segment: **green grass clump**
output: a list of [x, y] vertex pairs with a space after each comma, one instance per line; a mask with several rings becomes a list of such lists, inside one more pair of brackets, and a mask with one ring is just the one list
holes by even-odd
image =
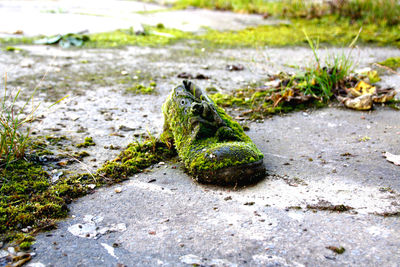
[[235, 0], [231, 1], [223, 0], [179, 0], [174, 2], [175, 7], [180, 8], [185, 8], [190, 6], [204, 8], [222, 10], [229, 10], [242, 13], [253, 13], [266, 14], [283, 18], [303, 18], [310, 19], [333, 15], [338, 17], [345, 18], [352, 22], [356, 21], [368, 24], [378, 24], [390, 26], [398, 25], [400, 22], [400, 3], [396, 0], [352, 0], [324, 1], [320, 3], [304, 0], [262, 1], [264, 0]]
[[[319, 43], [312, 42], [308, 35], [304, 32], [305, 37], [309, 45], [313, 52], [315, 61], [313, 65], [305, 69], [305, 71], [299, 71], [293, 75], [283, 73], [270, 78], [273, 80], [279, 79], [279, 84], [273, 87], [237, 90], [229, 94], [224, 94], [218, 93], [209, 95], [216, 104], [225, 107], [235, 107], [243, 110], [242, 115], [246, 115], [252, 119], [261, 119], [267, 115], [287, 112], [304, 109], [310, 107], [323, 107], [342, 87], [350, 87], [350, 75], [353, 65], [351, 58], [351, 51], [347, 54], [334, 55], [330, 57], [323, 62], [318, 53], [318, 47]], [[377, 74], [371, 73], [369, 79], [378, 79]], [[349, 47], [353, 47], [358, 37], [357, 35]]]
[[400, 68], [400, 57], [390, 57], [392, 58], [387, 58], [387, 59], [383, 61], [378, 63], [378, 64], [391, 68], [393, 70], [397, 70], [395, 69]]
[[[350, 58], [351, 52], [347, 55], [344, 54], [340, 55], [333, 55], [330, 61], [325, 62], [326, 66], [322, 66], [321, 60], [318, 54], [318, 47], [319, 43], [314, 44], [305, 31], [304, 32], [310, 47], [313, 51], [315, 62], [315, 67], [311, 68], [303, 75], [296, 75], [299, 82], [297, 85], [305, 95], [313, 95], [322, 97], [323, 100], [327, 101], [332, 97], [333, 91], [339, 87], [349, 75], [354, 64]], [[358, 37], [357, 35], [350, 46], [351, 48], [358, 38]]]
[[334, 15], [343, 18], [345, 18], [352, 22], [360, 22], [366, 24], [377, 24], [385, 26], [394, 26], [400, 24], [400, 4], [395, 0], [351, 0], [329, 1], [325, 1], [321, 3], [314, 3], [310, 1], [298, 0], [285, 0], [283, 3], [280, 15], [285, 17], [296, 18], [320, 18], [324, 16]]
[[308, 44], [307, 39], [303, 33], [303, 29], [310, 34], [310, 38], [314, 39], [318, 37], [321, 44], [340, 46], [344, 43], [350, 43], [356, 36], [362, 26], [362, 30], [357, 43], [371, 45], [400, 47], [400, 41], [398, 37], [399, 30], [395, 28], [382, 27], [372, 24], [363, 26], [358, 23], [351, 23], [347, 20], [343, 19], [338, 19], [332, 16], [328, 16], [320, 19], [314, 19], [310, 20], [302, 19], [293, 19], [290, 24], [270, 25], [265, 25], [252, 27], [237, 31], [230, 31], [222, 32], [214, 30], [210, 30], [205, 34], [194, 37], [203, 43], [203, 46], [209, 45], [215, 47], [244, 47], [283, 46], [304, 46]]
[[342, 17], [347, 17], [353, 20], [361, 21], [365, 23], [372, 24], [380, 24], [384, 25], [393, 26], [400, 24], [400, 3], [396, 0], [347, 0], [345, 1], [334, 1], [335, 4], [331, 6], [331, 12], [338, 15]]
[[361, 21], [354, 21], [335, 15], [328, 15], [318, 18], [309, 19], [303, 18], [292, 18], [289, 24], [267, 25], [262, 25], [248, 28], [236, 31], [219, 31], [210, 29], [204, 33], [197, 35], [173, 29], [150, 27], [145, 27], [147, 34], [143, 35], [136, 35], [133, 29], [119, 30], [109, 32], [92, 34], [87, 42], [85, 42], [84, 47], [95, 48], [107, 48], [131, 46], [145, 46], [156, 47], [170, 45], [180, 42], [192, 41], [189, 45], [203, 48], [206, 47], [227, 48], [234, 47], [251, 47], [255, 48], [267, 46], [279, 47], [286, 46], [306, 46], [308, 42], [303, 33], [303, 29], [310, 34], [311, 39], [318, 37], [321, 44], [340, 46], [344, 43], [348, 43], [352, 41], [361, 27], [363, 29], [358, 40], [358, 44], [381, 46], [389, 46], [400, 47], [400, 40], [397, 35], [399, 31], [398, 26], [390, 27], [380, 24], [369, 23], [366, 24]]
[[234, 0], [230, 1], [226, 0], [179, 0], [174, 3], [175, 7], [180, 8], [195, 7], [212, 9], [223, 10], [229, 10], [242, 13], [259, 13], [274, 12], [278, 11], [281, 6], [279, 3], [273, 3], [262, 0]]
[[38, 106], [34, 106], [30, 111], [26, 111], [29, 102], [35, 93], [36, 89], [33, 92], [29, 98], [20, 106], [17, 105], [18, 98], [21, 92], [20, 88], [14, 96], [7, 88], [7, 75], [5, 75], [4, 84], [4, 94], [0, 101], [0, 166], [3, 165], [7, 167], [10, 162], [14, 160], [21, 159], [25, 154], [26, 149], [30, 139], [30, 130], [26, 128], [27, 124], [33, 117]]

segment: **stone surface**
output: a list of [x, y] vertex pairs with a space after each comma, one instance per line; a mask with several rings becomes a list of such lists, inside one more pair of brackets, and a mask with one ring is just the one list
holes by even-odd
[[[28, 266], [116, 266], [121, 263], [130, 266], [183, 266], [194, 263], [211, 266], [397, 266], [400, 261], [400, 225], [398, 217], [382, 217], [379, 213], [400, 211], [400, 167], [388, 162], [383, 156], [384, 152], [400, 155], [400, 117], [398, 111], [383, 106], [368, 112], [360, 112], [338, 107], [298, 112], [249, 123], [250, 131], [246, 132], [265, 155], [268, 176], [256, 185], [244, 188], [224, 188], [197, 184], [183, 170], [181, 164], [173, 161], [161, 163], [119, 185], [96, 189], [95, 193], [74, 201], [70, 206], [70, 217], [60, 222], [56, 230], [39, 234], [33, 248], [36, 255]], [[212, 86], [222, 92], [246, 87], [254, 82], [261, 84], [266, 83], [266, 76], [283, 70], [292, 71], [290, 64], [302, 67], [312, 64], [312, 50], [304, 48], [260, 49], [206, 49], [199, 51], [179, 44], [169, 48], [85, 49], [66, 50], [55, 47], [35, 46], [20, 46], [24, 51], [20, 53], [9, 52], [0, 54], [0, 74], [8, 72], [8, 88], [21, 87], [23, 92], [31, 90], [41, 83], [35, 101], [42, 101], [42, 121], [34, 123], [36, 135], [67, 135], [74, 143], [80, 143], [86, 136], [91, 136], [97, 145], [85, 148], [91, 155], [69, 167], [74, 170], [93, 171], [105, 161], [112, 159], [127, 145], [147, 130], [156, 135], [162, 131], [161, 105], [169, 91], [182, 81], [175, 76], [183, 71], [211, 76], [209, 80], [195, 81], [204, 88]], [[360, 69], [393, 56], [400, 56], [400, 50], [389, 48], [362, 48], [353, 54]], [[157, 81], [156, 95], [132, 95], [125, 91], [140, 75], [140, 82]], [[382, 83], [400, 90], [400, 76], [384, 74]], [[340, 205], [353, 208], [341, 213], [318, 210]], [[226, 70], [226, 64], [243, 64], [245, 69], [239, 73]], [[49, 111], [44, 108], [67, 94], [69, 99]], [[0, 1], [0, 13], [14, 5], [19, 8], [15, 1]], [[326, 248], [327, 246], [345, 247], [345, 252], [341, 256]], [[330, 49], [321, 52], [322, 56], [343, 51], [339, 49]], [[19, 1], [27, 8], [42, 2]], [[83, 2], [63, 1], [64, 5], [84, 5]], [[82, 234], [79, 225], [88, 225], [91, 230]], [[118, 1], [122, 5], [138, 5], [127, 1]], [[45, 4], [54, 4], [55, 10], [61, 2], [52, 1]], [[125, 76], [133, 78], [127, 83], [122, 83]], [[112, 145], [120, 148], [115, 150], [105, 149]], [[238, 115], [235, 110], [227, 110], [234, 116]], [[94, 12], [101, 12], [102, 4]], [[30, 62], [29, 67], [20, 62]]]
[[[52, 232], [40, 234], [33, 248], [38, 255], [31, 261], [51, 266], [65, 266], [88, 265], [111, 266], [121, 263], [130, 266], [183, 265], [182, 256], [193, 255], [205, 265], [228, 266], [256, 266], [347, 265], [354, 266], [395, 265], [399, 260], [399, 222], [397, 217], [385, 218], [374, 213], [399, 211], [399, 167], [385, 160], [383, 152], [399, 154], [400, 121], [398, 111], [381, 107], [369, 112], [359, 112], [336, 107], [299, 112], [251, 123], [248, 134], [264, 154], [269, 176], [255, 186], [239, 189], [206, 186], [195, 183], [182, 169], [182, 164], [170, 162], [155, 165], [150, 172], [136, 175], [126, 182], [110, 188], [101, 188], [94, 194], [75, 201], [71, 206], [71, 217], [59, 224], [59, 229]], [[214, 86], [223, 91], [246, 86], [246, 81], [260, 81], [268, 73], [273, 73], [283, 68], [283, 64], [311, 61], [312, 51], [303, 48], [281, 49], [267, 49], [263, 52], [271, 55], [274, 67], [264, 62], [259, 51], [250, 50], [216, 50], [210, 53], [208, 59], [185, 54], [185, 47], [178, 46], [155, 49], [130, 48], [126, 50], [101, 50], [103, 57], [97, 58], [98, 50], [66, 50], [25, 45], [26, 54], [2, 54], [0, 63], [17, 61], [25, 57], [34, 58], [36, 63], [32, 70], [39, 75], [50, 63], [49, 55], [59, 55], [49, 68], [60, 66], [64, 73], [50, 73], [43, 83], [44, 88], [48, 83], [58, 88], [58, 80], [65, 75], [82, 72], [89, 74], [95, 70], [106, 75], [110, 57], [120, 65], [112, 67], [134, 74], [140, 60], [142, 73], [151, 73], [157, 82], [157, 95], [131, 95], [124, 93], [123, 85], [112, 82], [120, 76], [107, 77], [111, 82], [106, 87], [94, 80], [90, 85], [70, 79], [72, 100], [59, 106], [57, 111], [47, 114], [37, 129], [46, 134], [60, 122], [69, 130], [68, 136], [74, 140], [81, 140], [90, 133], [97, 145], [86, 149], [92, 154], [83, 161], [93, 170], [105, 160], [112, 159], [119, 151], [104, 149], [104, 145], [124, 146], [133, 140], [135, 133], [147, 128], [157, 134], [162, 130], [161, 104], [172, 86], [181, 82], [170, 73], [183, 68], [190, 72], [203, 71], [213, 77], [208, 81], [200, 81], [201, 87]], [[125, 231], [103, 231], [94, 238], [76, 236], [67, 231], [70, 226], [85, 223], [92, 218], [103, 218], [99, 229], [123, 223], [127, 226]], [[388, 56], [399, 55], [399, 50], [389, 49], [360, 49], [361, 67]], [[227, 56], [244, 65], [249, 57], [257, 60], [240, 73], [232, 73], [225, 69]], [[340, 213], [308, 209], [306, 205], [313, 206], [345, 205], [354, 208], [348, 212]], [[8, 76], [10, 87], [17, 81], [26, 81], [26, 68], [11, 69]], [[120, 124], [133, 129], [122, 136], [110, 135], [119, 129]], [[341, 255], [337, 255], [326, 246], [342, 246], [347, 250]], [[384, 76], [384, 83], [399, 85], [399, 79], [394, 76]], [[176, 62], [169, 57], [171, 53], [182, 56]], [[53, 91], [41, 91], [42, 96], [52, 97]], [[81, 125], [88, 129], [82, 133], [77, 130]], [[211, 66], [207, 71], [201, 68], [205, 63]], [[106, 113], [112, 114], [113, 120], [106, 120]], [[87, 59], [89, 64], [79, 64], [81, 59]], [[243, 81], [234, 81], [240, 75]], [[158, 54], [157, 62], [151, 59]], [[113, 247], [114, 257], [109, 246]]]

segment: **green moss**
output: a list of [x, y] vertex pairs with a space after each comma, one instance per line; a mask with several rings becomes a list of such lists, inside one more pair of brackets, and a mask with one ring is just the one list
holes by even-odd
[[96, 145], [93, 140], [92, 137], [87, 137], [83, 140], [85, 141], [82, 143], [77, 144], [76, 147], [80, 148], [84, 147], [86, 148], [90, 146], [94, 146]]
[[297, 0], [268, 1], [258, 0], [235, 0], [231, 1], [221, 0], [178, 0], [173, 2], [173, 5], [178, 8], [196, 7], [223, 10], [231, 10], [235, 12], [246, 13], [257, 13], [262, 14], [267, 17], [272, 16], [287, 18], [304, 18], [308, 19], [315, 18], [320, 18], [329, 15], [336, 15], [354, 22], [355, 21], [362, 22], [365, 24], [369, 24], [398, 25], [400, 22], [400, 5], [396, 1], [380, 0], [365, 0], [335, 1], [322, 1], [319, 3]]
[[22, 37], [18, 38], [14, 37], [6, 37], [4, 38], [0, 38], [0, 45], [8, 45], [8, 46], [24, 44], [33, 44], [33, 42], [35, 38], [29, 37]]
[[326, 248], [331, 250], [337, 254], [342, 254], [347, 250], [343, 247], [341, 246], [339, 247], [333, 246], [330, 246], [326, 247]]
[[288, 103], [283, 101], [274, 107], [274, 102], [267, 97], [276, 92], [276, 89], [266, 90], [262, 90], [251, 88], [246, 89], [239, 89], [227, 94], [218, 93], [210, 95], [210, 98], [219, 106], [238, 109], [241, 113], [241, 115], [250, 119], [255, 120], [262, 119], [269, 115], [286, 113], [311, 108], [321, 108], [327, 106], [326, 102], [315, 100], [307, 101], [304, 103]]
[[345, 20], [332, 16], [319, 19], [308, 20], [302, 19], [293, 19], [290, 24], [270, 25], [265, 25], [253, 27], [238, 31], [232, 31], [222, 32], [214, 30], [209, 30], [206, 34], [195, 37], [200, 40], [211, 46], [224, 47], [251, 47], [274, 46], [303, 46], [307, 45], [307, 40], [303, 32], [312, 33], [309, 38], [314, 39], [319, 38], [319, 43], [340, 46], [346, 43], [350, 43], [356, 36], [360, 28], [363, 28], [357, 43], [363, 44], [383, 46], [393, 46], [400, 47], [400, 41], [397, 37], [398, 31], [398, 27], [380, 27], [374, 24], [363, 25], [356, 23], [351, 23], [347, 20]]
[[[399, 26], [388, 27], [383, 24], [369, 23], [365, 23], [354, 21], [335, 15], [331, 15], [320, 18], [311, 19], [297, 18], [291, 19], [289, 24], [265, 25], [249, 28], [237, 31], [225, 31], [223, 32], [210, 29], [203, 34], [197, 35], [175, 29], [170, 29], [159, 27], [145, 27], [146, 35], [136, 35], [134, 29], [117, 30], [112, 32], [98, 33], [90, 35], [90, 40], [84, 43], [84, 47], [101, 48], [133, 46], [162, 46], [174, 44], [180, 41], [194, 40], [195, 42], [191, 41], [190, 45], [200, 47], [254, 47], [254, 48], [266, 46], [307, 46], [307, 40], [303, 32], [304, 29], [309, 34], [311, 39], [319, 38], [320, 43], [329, 45], [340, 46], [346, 43], [350, 43], [356, 36], [361, 27], [363, 28], [358, 40], [359, 44], [400, 47], [400, 41], [398, 37]], [[9, 39], [0, 39], [0, 43], [13, 44], [26, 43], [26, 40], [22, 39], [11, 40]]]
[[[184, 87], [180, 86], [173, 90], [162, 107], [164, 116], [164, 130], [162, 139], [169, 144], [174, 143], [180, 157], [188, 171], [195, 176], [200, 175], [204, 171], [209, 170], [214, 171], [228, 167], [251, 163], [261, 160], [263, 155], [251, 140], [244, 132], [241, 126], [235, 121], [227, 115], [223, 109], [212, 104], [219, 116], [225, 126], [218, 127], [214, 129], [206, 123], [193, 123], [193, 119], [197, 118], [190, 104], [192, 99], [185, 95], [185, 91]], [[194, 92], [199, 89], [194, 87]], [[204, 97], [203, 92], [200, 97]]]
[[33, 243], [34, 242], [24, 241], [26, 242], [22, 242], [19, 247], [21, 248], [19, 249], [25, 250], [29, 250], [31, 246]]
[[0, 199], [0, 234], [10, 231], [37, 225], [49, 217], [61, 217], [66, 215], [67, 210], [64, 200], [55, 195], [48, 195], [48, 190], [50, 186], [48, 173], [44, 171], [40, 165], [21, 160], [13, 163], [6, 169], [0, 169], [1, 178]]
[[142, 84], [136, 84], [135, 86], [127, 88], [126, 91], [129, 92], [136, 94], [150, 94], [154, 93], [156, 88], [156, 83], [151, 81], [150, 86], [146, 86]]
[[395, 69], [400, 68], [400, 57], [391, 57], [393, 58], [388, 58], [385, 60], [381, 62], [379, 62], [379, 64], [390, 68], [394, 70], [397, 70]]
[[396, 110], [400, 110], [400, 100], [392, 100], [385, 104], [385, 105], [389, 106], [391, 108]]
[[[366, 24], [350, 22], [349, 20], [334, 16], [326, 16], [326, 17], [309, 20], [300, 18], [292, 19], [289, 24], [267, 25], [252, 27], [237, 31], [227, 31], [223, 32], [210, 29], [204, 34], [196, 35], [177, 30], [169, 29], [159, 29], [148, 27], [150, 35], [139, 36], [135, 35], [132, 29], [124, 30], [120, 30], [108, 33], [101, 33], [90, 36], [91, 40], [86, 45], [90, 47], [119, 47], [128, 45], [149, 46], [160, 46], [173, 44], [179, 41], [190, 40], [196, 40], [198, 43], [194, 46], [205, 47], [251, 47], [274, 46], [307, 46], [307, 40], [303, 32], [303, 30], [310, 34], [310, 38], [314, 39], [319, 38], [320, 43], [330, 45], [341, 46], [345, 43], [350, 43], [356, 36], [361, 26], [363, 29], [358, 40], [358, 44], [363, 44], [383, 46], [393, 46], [400, 47], [400, 41], [398, 38], [398, 27], [391, 27], [379, 26], [375, 24]], [[167, 35], [161, 35], [151, 34], [152, 30], [154, 33], [158, 32]]]
[[66, 140], [67, 140], [67, 137], [65, 136], [58, 136], [48, 135], [50, 136], [45, 136], [45, 139], [52, 145], [57, 145], [61, 143]]
[[80, 159], [82, 159], [82, 158], [90, 156], [90, 154], [86, 151], [83, 151], [79, 152], [75, 152], [73, 155], [73, 157]]
[[235, 0], [231, 1], [221, 0], [178, 0], [173, 3], [176, 8], [180, 8], [195, 7], [212, 9], [223, 10], [231, 10], [236, 12], [245, 13], [271, 13], [271, 12], [275, 14], [281, 11], [283, 5], [280, 3], [278, 3], [260, 0]]
[[211, 99], [213, 100], [216, 105], [224, 107], [230, 107], [234, 106], [239, 107], [249, 107], [250, 105], [250, 99], [244, 97], [237, 94], [238, 93], [230, 94], [214, 93], [216, 94], [210, 94]]
[[145, 35], [137, 35], [133, 28], [128, 29], [124, 30], [118, 30], [111, 32], [102, 33], [98, 33], [90, 35], [90, 41], [84, 44], [87, 47], [120, 47], [129, 45], [144, 46], [161, 46], [175, 43], [176, 42], [181, 39], [189, 37], [193, 35], [179, 30], [162, 28], [152, 27], [145, 27]]
[[143, 142], [133, 142], [115, 159], [104, 164], [103, 167], [98, 170], [98, 174], [102, 177], [106, 177], [106, 179], [111, 179], [115, 182], [121, 181], [127, 179], [127, 177], [139, 172], [151, 165], [175, 156], [176, 152], [173, 148], [169, 148], [162, 142], [153, 138], [146, 140]]
[[[175, 150], [169, 148], [162, 142], [153, 138], [140, 142], [134, 142], [114, 160], [107, 163], [95, 173], [91, 174], [85, 173], [67, 177], [62, 177], [54, 183], [50, 182], [51, 178], [40, 163], [21, 160], [12, 162], [7, 168], [0, 168], [0, 241], [9, 242], [15, 240], [20, 244], [21, 248], [28, 249], [34, 239], [20, 231], [28, 226], [31, 231], [53, 227], [55, 221], [66, 216], [68, 212], [67, 204], [73, 199], [85, 195], [93, 190], [93, 185], [100, 186], [107, 184], [112, 184], [127, 179], [129, 175], [139, 172], [157, 162], [166, 160], [176, 154]], [[81, 158], [89, 155], [85, 150], [73, 155]], [[85, 138], [85, 144], [93, 144], [92, 138]], [[50, 142], [54, 138], [45, 138]]]
[[11, 46], [8, 46], [4, 48], [4, 51], [10, 52], [21, 51], [22, 49]]

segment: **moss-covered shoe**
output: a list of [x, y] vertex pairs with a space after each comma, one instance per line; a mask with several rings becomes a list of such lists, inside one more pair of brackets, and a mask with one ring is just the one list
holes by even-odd
[[194, 176], [199, 182], [217, 184], [244, 184], [254, 182], [265, 176], [265, 167], [263, 161], [263, 155], [251, 140], [244, 132], [242, 128], [238, 123], [228, 116], [222, 108], [216, 106], [212, 100], [207, 96], [205, 92], [188, 81], [184, 81], [183, 84], [175, 88], [168, 97], [162, 108], [165, 120], [164, 125], [164, 131], [162, 135], [164, 142], [175, 145], [179, 156], [190, 174]]

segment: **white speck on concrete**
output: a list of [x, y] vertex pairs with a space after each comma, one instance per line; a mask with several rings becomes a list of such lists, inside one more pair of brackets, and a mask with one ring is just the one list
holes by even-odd
[[69, 228], [68, 226], [68, 231], [72, 234], [79, 237], [86, 238], [94, 238], [97, 236], [96, 225], [94, 222], [89, 222], [91, 223], [86, 223], [82, 224], [80, 223], [72, 225]]
[[101, 244], [107, 251], [110, 255], [117, 259], [119, 258], [115, 255], [114, 249], [113, 247], [105, 243], [101, 243]]
[[202, 263], [202, 261], [200, 257], [192, 254], [190, 254], [182, 256], [178, 259], [180, 259], [182, 263], [186, 264], [197, 265], [201, 265]]
[[27, 265], [25, 266], [28, 267], [46, 267], [46, 265], [40, 262], [35, 262], [37, 263], [30, 263]]

